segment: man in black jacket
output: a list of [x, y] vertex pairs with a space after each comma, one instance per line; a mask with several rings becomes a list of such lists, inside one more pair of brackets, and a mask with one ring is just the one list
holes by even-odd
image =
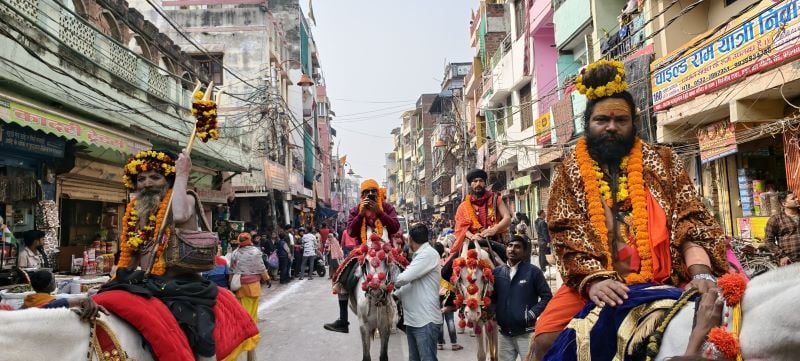
[[499, 330], [498, 361], [516, 361], [518, 354], [523, 361], [527, 356], [531, 335], [534, 330], [537, 317], [543, 312], [547, 304], [552, 297], [552, 293], [541, 270], [530, 263], [530, 242], [525, 238], [516, 235], [506, 245], [507, 264], [499, 266], [493, 270], [495, 280], [492, 298]]

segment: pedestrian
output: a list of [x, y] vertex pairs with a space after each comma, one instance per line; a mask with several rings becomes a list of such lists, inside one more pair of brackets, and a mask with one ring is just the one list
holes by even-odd
[[243, 232], [238, 236], [239, 246], [234, 252], [231, 257], [231, 270], [232, 278], [238, 274], [240, 286], [237, 290], [234, 290], [236, 297], [255, 322], [257, 322], [258, 305], [258, 301], [261, 294], [261, 289], [260, 282], [267, 282], [269, 286], [270, 279], [266, 269], [263, 263], [260, 250], [252, 244], [251, 234], [247, 232]]
[[[456, 307], [453, 303], [451, 298], [445, 297], [448, 293], [453, 291], [452, 286], [447, 280], [440, 279], [439, 300], [442, 305], [441, 311], [444, 323], [440, 330], [438, 340], [438, 350], [443, 350], [445, 345], [445, 340], [444, 336], [445, 328], [447, 328], [451, 343], [451, 350], [456, 351], [463, 349], [463, 347], [457, 343], [457, 331], [454, 319], [454, 314]], [[447, 255], [445, 245], [440, 242], [435, 242], [434, 247], [438, 254], [440, 259], [440, 266], [443, 266], [446, 261]]]
[[279, 234], [277, 243], [276, 244], [276, 251], [278, 256], [279, 262], [279, 275], [281, 284], [287, 284], [290, 280], [290, 267], [291, 263], [290, 259], [291, 253], [291, 249], [288, 242], [288, 234], [282, 230]]
[[780, 266], [785, 266], [791, 263], [800, 261], [800, 204], [794, 193], [780, 193], [778, 198], [783, 207], [783, 212], [771, 216], [769, 219], [765, 228], [765, 236], [766, 242], [769, 248], [775, 255], [779, 261]]
[[333, 275], [337, 270], [340, 263], [344, 258], [343, 251], [339, 243], [333, 233], [329, 233], [327, 239], [327, 247], [329, 251], [330, 262], [329, 263], [329, 280]]
[[440, 259], [437, 252], [429, 242], [429, 230], [424, 224], [418, 223], [411, 227], [409, 246], [414, 253], [414, 257], [409, 265], [403, 272], [399, 274], [395, 282], [397, 289], [395, 293], [401, 302], [408, 343], [410, 361], [437, 361], [437, 339], [442, 326], [442, 315], [439, 300], [439, 282], [441, 278], [441, 273]]
[[535, 223], [535, 229], [538, 240], [538, 256], [539, 266], [543, 272], [547, 272], [548, 263], [545, 257], [551, 252], [550, 245], [551, 240], [548, 225], [545, 219], [546, 214], [544, 210], [539, 210], [537, 216]]
[[353, 249], [354, 249], [357, 244], [355, 237], [350, 236], [349, 231], [345, 229], [345, 231], [341, 233], [341, 242], [344, 255], [346, 258]]
[[299, 274], [299, 280], [302, 280], [304, 272], [308, 269], [308, 279], [313, 280], [314, 263], [317, 253], [317, 239], [312, 229], [309, 233], [305, 233], [305, 229], [302, 227], [297, 230], [300, 232], [302, 245], [302, 257]]
[[507, 264], [496, 267], [492, 272], [495, 278], [494, 291], [491, 296], [499, 331], [498, 354], [498, 361], [515, 361], [518, 355], [522, 360], [526, 359], [529, 349], [531, 334], [534, 330], [537, 318], [544, 310], [547, 304], [552, 297], [552, 293], [541, 270], [530, 263], [530, 240], [517, 234], [509, 242], [506, 247]]
[[45, 267], [46, 257], [43, 251], [43, 240], [45, 233], [39, 230], [30, 230], [23, 233], [24, 249], [19, 253], [17, 266], [20, 268], [29, 268], [27, 269]]

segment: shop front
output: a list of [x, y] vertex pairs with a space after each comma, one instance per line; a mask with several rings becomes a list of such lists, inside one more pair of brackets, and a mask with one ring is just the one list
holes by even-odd
[[714, 215], [726, 234], [748, 239], [763, 239], [765, 226], [769, 217], [782, 211], [777, 195], [790, 189], [787, 182], [786, 164], [784, 156], [784, 143], [769, 136], [753, 140], [741, 138], [745, 129], [724, 119], [702, 127], [697, 133], [700, 150], [700, 178], [702, 201]]

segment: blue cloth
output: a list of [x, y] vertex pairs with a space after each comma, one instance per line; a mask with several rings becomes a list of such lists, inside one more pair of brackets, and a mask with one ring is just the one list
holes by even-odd
[[[597, 321], [590, 332], [590, 351], [593, 361], [613, 360], [617, 349], [617, 330], [631, 309], [643, 304], [662, 299], [678, 300], [683, 292], [681, 288], [644, 289], [653, 286], [652, 284], [629, 285], [630, 289], [628, 298], [622, 305], [615, 307], [606, 306], [600, 313]], [[575, 330], [567, 328], [561, 333], [545, 356], [544, 361], [577, 361], [577, 343]], [[584, 307], [573, 319], [584, 319], [595, 306], [593, 302], [588, 302]]]
[[495, 278], [494, 289], [491, 297], [500, 333], [506, 336], [513, 337], [534, 331], [536, 319], [544, 310], [553, 295], [541, 269], [527, 262], [523, 261], [517, 265], [517, 270], [512, 280], [510, 276], [510, 267], [506, 265], [496, 267], [492, 272]]
[[216, 265], [212, 270], [202, 273], [202, 277], [217, 284], [220, 287], [227, 289], [229, 288], [229, 283], [228, 276], [229, 274], [227, 266], [223, 265]]
[[433, 323], [429, 323], [420, 327], [407, 326], [405, 331], [407, 336], [409, 351], [409, 361], [438, 361], [437, 356], [437, 340], [442, 324]]
[[67, 299], [65, 298], [58, 298], [48, 303], [41, 307], [42, 308], [46, 309], [61, 308], [69, 308], [69, 304]]

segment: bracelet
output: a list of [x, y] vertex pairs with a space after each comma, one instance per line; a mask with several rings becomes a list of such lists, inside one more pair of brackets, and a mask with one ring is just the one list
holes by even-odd
[[692, 277], [692, 280], [703, 280], [713, 282], [713, 283], [717, 283], [717, 278], [712, 275], [713, 274], [703, 273], [699, 273], [701, 274], [697, 274]]

